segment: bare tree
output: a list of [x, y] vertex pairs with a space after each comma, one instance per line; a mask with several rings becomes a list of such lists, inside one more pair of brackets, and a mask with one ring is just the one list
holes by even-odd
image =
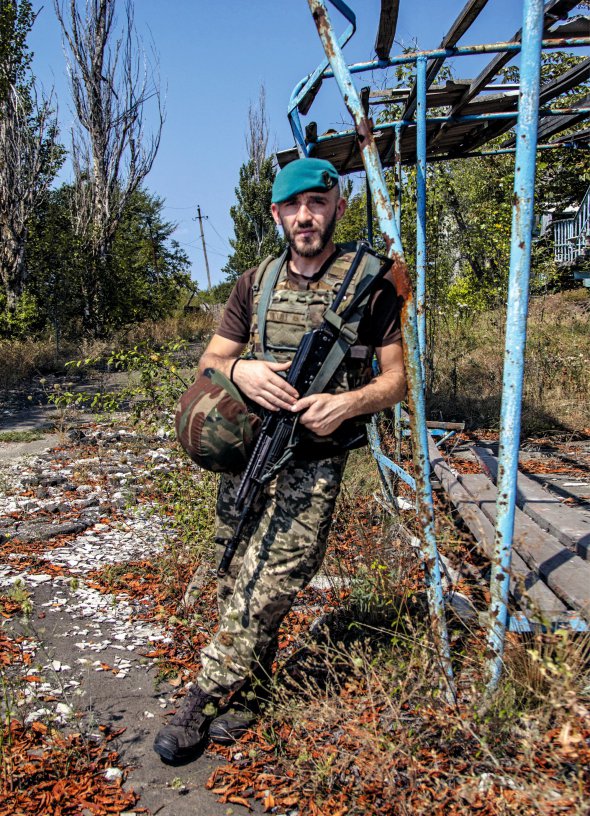
[[268, 119], [266, 111], [266, 93], [264, 85], [261, 85], [258, 100], [256, 104], [250, 103], [248, 113], [248, 127], [245, 138], [248, 157], [252, 161], [255, 178], [257, 182], [260, 180], [261, 169], [264, 162], [267, 158], [268, 140], [269, 136], [268, 131]]
[[53, 109], [52, 95], [47, 99], [38, 96], [33, 79], [30, 75], [30, 56], [26, 44], [26, 38], [36, 18], [29, 2], [9, 2], [2, 3], [2, 19], [0, 50], [0, 279], [6, 299], [6, 306], [10, 311], [14, 309], [23, 290], [27, 275], [25, 252], [30, 218], [36, 206], [47, 191], [61, 160], [61, 151], [56, 144], [57, 124]]
[[[123, 10], [123, 23], [118, 31], [115, 13], [118, 0], [53, 0], [66, 45], [72, 96], [78, 123], [72, 134], [72, 156], [75, 178], [73, 225], [89, 252], [90, 259], [86, 283], [86, 327], [95, 332], [99, 330], [100, 291], [107, 283], [109, 254], [119, 225], [128, 202], [150, 171], [158, 151], [164, 119], [159, 82], [135, 32], [132, 0], [118, 2]], [[146, 133], [145, 116], [149, 102], [156, 106], [156, 123], [150, 135]]]

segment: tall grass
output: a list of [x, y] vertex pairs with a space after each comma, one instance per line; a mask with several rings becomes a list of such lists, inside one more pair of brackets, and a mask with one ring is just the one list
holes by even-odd
[[195, 341], [202, 341], [211, 333], [218, 318], [218, 313], [213, 310], [208, 312], [170, 317], [159, 321], [147, 321], [121, 329], [112, 336], [104, 340], [79, 339], [64, 341], [57, 350], [54, 338], [17, 340], [0, 340], [0, 390], [12, 388], [36, 375], [51, 373], [62, 373], [68, 360], [88, 357], [95, 358], [108, 355], [111, 350], [129, 348], [140, 343], [147, 343], [156, 347], [176, 339]]
[[[523, 433], [528, 434], [552, 429], [573, 432], [590, 427], [588, 400], [590, 388], [590, 293], [581, 289], [531, 299], [529, 312], [522, 421]], [[434, 416], [441, 416], [445, 419], [465, 419], [471, 427], [497, 427], [499, 423], [504, 349], [505, 311], [499, 310], [481, 313], [466, 311], [449, 315], [439, 315], [434, 333], [430, 380], [431, 384], [429, 406]]]

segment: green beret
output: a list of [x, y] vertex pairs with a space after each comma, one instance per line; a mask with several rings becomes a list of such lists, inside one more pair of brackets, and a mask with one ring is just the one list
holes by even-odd
[[272, 190], [272, 203], [281, 203], [303, 192], [310, 190], [319, 190], [328, 191], [337, 185], [339, 178], [337, 170], [329, 161], [315, 158], [301, 158], [293, 161], [284, 167], [276, 176]]

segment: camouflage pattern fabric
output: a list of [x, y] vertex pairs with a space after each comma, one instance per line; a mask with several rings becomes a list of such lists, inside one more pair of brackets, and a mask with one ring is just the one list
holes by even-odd
[[260, 424], [260, 418], [250, 412], [239, 391], [233, 383], [219, 371], [209, 367], [181, 397], [176, 409], [175, 421], [178, 440], [191, 459], [205, 469], [216, 472], [239, 473], [244, 469], [254, 443], [256, 431]]
[[[260, 502], [260, 515], [256, 514], [237, 551], [229, 571], [218, 587], [218, 602], [220, 614], [220, 627], [212, 641], [202, 652], [202, 670], [197, 679], [198, 685], [210, 694], [222, 695], [239, 688], [249, 678], [272, 648], [272, 643], [281, 622], [290, 609], [297, 593], [307, 585], [321, 565], [325, 552], [330, 525], [347, 455], [310, 462], [293, 459], [268, 487]], [[238, 515], [235, 509], [235, 496], [240, 479], [225, 475], [221, 480], [217, 505], [217, 537], [229, 539], [237, 523]], [[222, 555], [224, 546], [218, 545], [218, 561]]]

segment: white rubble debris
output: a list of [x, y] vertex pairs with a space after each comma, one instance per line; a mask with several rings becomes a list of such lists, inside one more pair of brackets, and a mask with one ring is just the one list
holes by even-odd
[[[139, 447], [136, 443], [137, 432], [122, 430], [113, 433], [104, 429], [85, 431], [83, 444], [98, 444], [100, 455], [75, 458], [77, 450], [57, 451], [13, 463], [2, 468], [2, 491], [0, 495], [0, 543], [19, 538], [19, 530], [34, 530], [22, 541], [33, 541], [30, 555], [22, 545], [0, 563], [0, 592], [32, 593], [41, 586], [46, 599], [48, 586], [53, 590], [48, 601], [34, 603], [34, 611], [41, 619], [49, 611], [68, 617], [67, 637], [82, 655], [71, 660], [72, 666], [52, 655], [40, 654], [35, 638], [19, 643], [20, 650], [31, 655], [31, 661], [22, 667], [22, 675], [39, 676], [39, 683], [29, 678], [23, 690], [21, 704], [34, 707], [26, 716], [27, 723], [46, 716], [62, 724], [73, 718], [76, 709], [63, 695], [80, 695], [85, 671], [106, 671], [123, 680], [136, 665], [144, 666], [149, 660], [142, 655], [157, 643], [173, 641], [157, 623], [141, 620], [153, 599], [136, 599], [123, 592], [103, 593], [87, 583], [87, 576], [108, 566], [156, 559], [165, 546], [169, 530], [153, 504], [135, 501], [143, 479], [173, 467], [173, 455], [166, 447]], [[83, 520], [86, 528], [77, 534], [63, 536], [56, 547], [49, 537], [54, 522]], [[114, 781], [122, 776], [120, 769], [112, 768], [106, 771]], [[48, 564], [47, 570], [38, 571], [39, 560]], [[44, 532], [37, 541], [35, 530], [43, 528]], [[60, 568], [54, 575], [48, 566]], [[167, 439], [168, 433], [161, 433], [159, 439]], [[166, 707], [168, 703], [162, 699], [159, 706]], [[32, 657], [38, 661], [33, 671]], [[100, 660], [94, 657], [108, 651]], [[29, 567], [33, 555], [36, 563]]]

